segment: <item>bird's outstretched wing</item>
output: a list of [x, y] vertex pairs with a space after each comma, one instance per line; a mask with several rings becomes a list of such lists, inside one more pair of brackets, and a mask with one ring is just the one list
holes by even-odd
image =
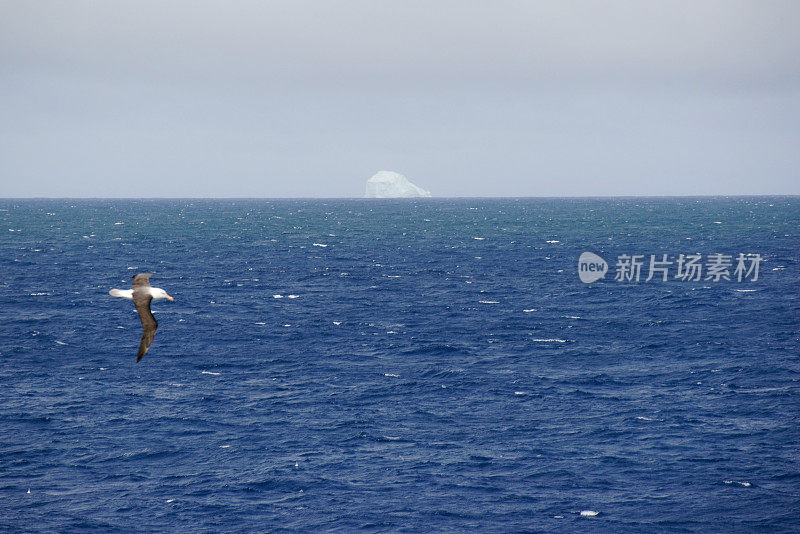
[[[154, 338], [158, 325], [150, 309], [150, 305], [152, 297], [148, 291], [136, 291], [136, 278], [134, 282], [133, 300], [143, 327], [143, 332], [138, 351], [137, 358], [138, 363], [148, 350]], [[142, 282], [149, 288], [149, 283], [145, 277]], [[137, 275], [137, 278], [141, 276], [145, 276], [149, 277], [151, 275]]]
[[141, 273], [134, 276], [132, 284], [133, 289], [136, 289], [138, 287], [150, 287], [149, 278], [154, 275], [151, 273]]

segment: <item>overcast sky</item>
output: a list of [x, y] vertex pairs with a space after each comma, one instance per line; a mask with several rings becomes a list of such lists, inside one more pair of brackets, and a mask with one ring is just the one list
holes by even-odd
[[185, 197], [359, 197], [369, 176], [382, 169], [398, 171], [436, 196], [553, 196], [743, 194], [800, 194], [800, 1], [468, 1], [153, 1], [0, 1], [0, 196]]

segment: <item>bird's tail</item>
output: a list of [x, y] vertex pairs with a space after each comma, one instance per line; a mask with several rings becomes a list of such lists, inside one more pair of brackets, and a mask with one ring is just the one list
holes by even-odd
[[130, 290], [126, 291], [127, 290], [113, 289], [109, 291], [109, 294], [114, 297], [129, 298], [131, 298], [131, 295], [128, 295], [132, 292]]

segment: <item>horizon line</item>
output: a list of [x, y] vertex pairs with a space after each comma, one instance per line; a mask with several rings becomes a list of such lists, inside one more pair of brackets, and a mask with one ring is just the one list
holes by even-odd
[[757, 194], [719, 194], [675, 195], [570, 195], [558, 196], [554, 195], [538, 196], [456, 196], [410, 197], [300, 197], [289, 196], [267, 197], [248, 196], [234, 197], [224, 197], [202, 196], [198, 197], [186, 196], [140, 197], [110, 196], [106, 197], [100, 196], [95, 197], [87, 196], [38, 196], [0, 197], [0, 201], [49, 200], [361, 200], [366, 201], [399, 200], [405, 201], [410, 200], [434, 201], [439, 200], [511, 200], [534, 199], [632, 199], [687, 198], [742, 198], [765, 197], [800, 197], [800, 193], [759, 193]]

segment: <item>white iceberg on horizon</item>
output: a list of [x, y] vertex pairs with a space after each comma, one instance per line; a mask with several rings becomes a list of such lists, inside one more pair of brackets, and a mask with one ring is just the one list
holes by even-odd
[[409, 181], [404, 175], [391, 171], [379, 171], [367, 181], [366, 186], [365, 198], [400, 198], [431, 197], [431, 193], [417, 186]]

